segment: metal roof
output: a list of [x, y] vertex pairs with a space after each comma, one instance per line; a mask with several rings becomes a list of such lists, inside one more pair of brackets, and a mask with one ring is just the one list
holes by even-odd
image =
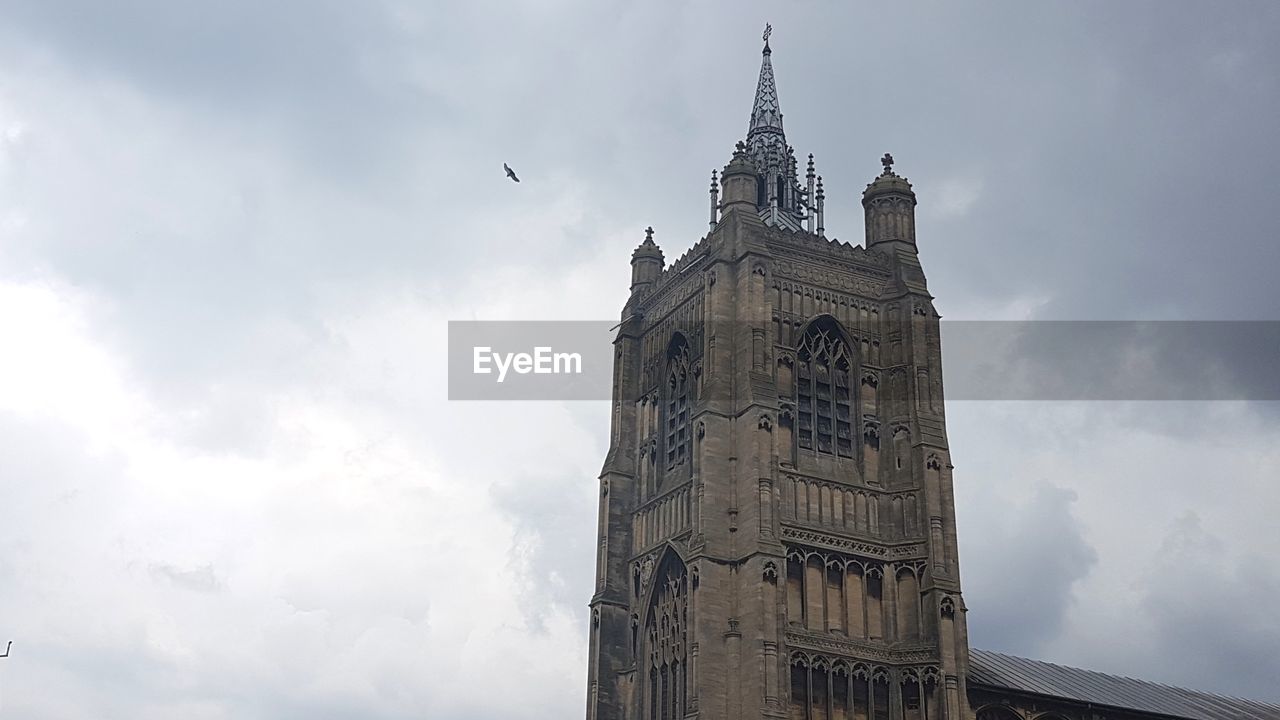
[[1223, 696], [1093, 671], [1084, 670], [977, 649], [970, 649], [969, 684], [1015, 691], [1192, 720], [1280, 720], [1280, 705]]

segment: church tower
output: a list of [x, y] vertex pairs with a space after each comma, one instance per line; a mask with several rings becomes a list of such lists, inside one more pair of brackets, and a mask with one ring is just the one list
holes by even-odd
[[600, 477], [597, 582], [592, 602], [587, 720], [782, 720], [955, 720], [970, 717], [966, 693], [968, 646], [959, 578], [952, 483], [943, 407], [939, 322], [917, 253], [913, 188], [885, 154], [882, 173], [864, 190], [865, 248], [827, 238], [823, 220], [824, 191], [810, 154], [802, 184], [792, 147], [786, 142], [766, 29], [761, 69], [747, 134], [711, 187], [710, 232], [669, 266], [650, 229], [632, 257], [631, 292], [615, 342], [610, 448]]

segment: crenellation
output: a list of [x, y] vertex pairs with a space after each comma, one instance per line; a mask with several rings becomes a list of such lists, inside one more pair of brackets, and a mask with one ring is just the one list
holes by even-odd
[[710, 256], [712, 243], [714, 234], [708, 234], [697, 241], [676, 260], [665, 268], [655, 281], [655, 293], [673, 281], [679, 279], [692, 264]]

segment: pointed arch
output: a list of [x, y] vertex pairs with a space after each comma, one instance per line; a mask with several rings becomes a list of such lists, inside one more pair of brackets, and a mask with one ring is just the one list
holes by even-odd
[[820, 330], [836, 334], [843, 343], [851, 350], [858, 347], [853, 337], [841, 321], [830, 313], [818, 313], [800, 325], [799, 336], [801, 337]]
[[690, 594], [689, 572], [685, 563], [673, 546], [667, 544], [656, 566], [644, 607], [644, 649], [638, 661], [642, 669], [641, 679], [647, 686], [641, 697], [645, 699], [646, 707], [642, 717], [646, 720], [673, 720], [684, 717], [688, 701], [688, 610]]
[[647, 610], [653, 606], [656, 601], [655, 595], [660, 585], [659, 579], [669, 574], [675, 574], [683, 576], [687, 579], [689, 573], [684, 559], [675, 543], [669, 540], [653, 551], [656, 556], [650, 581], [641, 597], [641, 607]]
[[857, 447], [854, 442], [855, 386], [853, 382], [857, 369], [856, 346], [848, 332], [834, 316], [824, 313], [814, 317], [803, 326], [796, 354], [797, 442], [800, 451], [854, 459]]

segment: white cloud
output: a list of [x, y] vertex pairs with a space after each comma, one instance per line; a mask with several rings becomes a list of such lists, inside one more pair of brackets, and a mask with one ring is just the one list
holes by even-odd
[[[495, 486], [523, 478], [509, 458], [554, 451], [588, 499], [598, 451], [561, 406], [536, 404], [496, 412], [491, 404], [407, 422], [356, 383], [267, 398], [273, 410], [265, 456], [202, 453], [153, 431], [151, 418], [166, 411], [131, 382], [120, 361], [91, 337], [75, 292], [56, 293], [45, 287], [2, 285], [0, 329], [13, 349], [0, 360], [0, 417], [31, 429], [7, 446], [0, 544], [18, 550], [6, 568], [5, 615], [18, 639], [17, 662], [7, 667], [6, 707], [27, 717], [51, 716], [45, 690], [70, 657], [83, 657], [82, 700], [144, 715], [173, 713], [192, 697], [219, 704], [220, 686], [246, 681], [262, 702], [312, 707], [348, 703], [365, 716], [416, 717], [425, 706], [445, 715], [502, 709], [513, 717], [540, 717], [578, 691], [584, 658], [577, 606], [522, 607], [522, 599], [542, 580], [513, 557], [514, 519], [495, 502]], [[438, 396], [443, 386], [441, 358], [434, 346], [443, 318], [427, 306], [391, 302], [367, 310], [330, 328], [348, 350], [319, 360], [336, 377], [374, 378], [361, 363], [383, 358], [388, 394]], [[128, 666], [146, 664], [159, 673], [151, 690], [136, 685], [127, 697], [95, 698], [110, 680], [106, 653]], [[512, 694], [493, 697], [477, 667], [499, 667]], [[235, 714], [233, 703], [206, 708], [211, 717]], [[477, 462], [460, 462], [458, 448], [469, 448]], [[60, 464], [47, 464], [49, 454], [63, 455]]]

